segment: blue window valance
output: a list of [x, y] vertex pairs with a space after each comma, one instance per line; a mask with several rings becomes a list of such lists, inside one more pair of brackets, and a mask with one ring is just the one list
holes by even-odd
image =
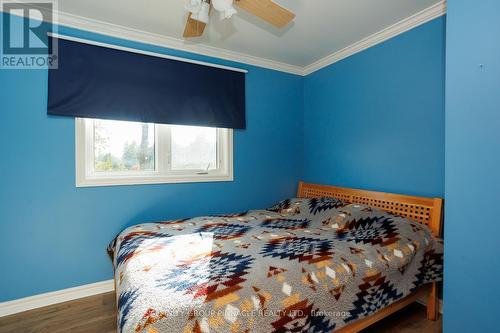
[[49, 69], [48, 96], [48, 114], [51, 115], [120, 120], [157, 123], [241, 129], [245, 127], [245, 74], [241, 72], [136, 53], [62, 39], [58, 39], [58, 69]]

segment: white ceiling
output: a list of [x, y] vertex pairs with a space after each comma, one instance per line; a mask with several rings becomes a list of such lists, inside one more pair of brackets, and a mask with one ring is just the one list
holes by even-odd
[[[278, 3], [296, 13], [295, 21], [282, 31], [241, 10], [231, 20], [219, 21], [218, 16], [212, 16], [212, 20], [203, 37], [185, 43], [197, 43], [301, 67], [309, 65], [425, 9], [441, 1], [439, 0], [274, 0]], [[181, 39], [187, 14], [183, 5], [185, 0], [59, 0], [59, 11], [70, 14], [173, 38]]]

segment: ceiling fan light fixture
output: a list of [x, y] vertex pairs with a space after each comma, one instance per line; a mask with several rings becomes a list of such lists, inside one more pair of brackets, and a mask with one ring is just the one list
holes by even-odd
[[210, 5], [210, 3], [205, 1], [201, 1], [198, 12], [190, 12], [192, 13], [191, 18], [200, 22], [207, 24], [209, 23]]
[[185, 3], [185, 9], [192, 13], [197, 13], [200, 11], [202, 0], [186, 0]]
[[212, 0], [212, 4], [215, 10], [217, 10], [221, 15], [221, 19], [228, 19], [232, 17], [233, 15], [237, 13], [237, 12], [233, 6], [233, 0]]
[[219, 16], [221, 20], [228, 19], [238, 12], [233, 7], [234, 1], [236, 1], [236, 5], [240, 8], [278, 28], [284, 28], [295, 18], [295, 14], [271, 0], [189, 0], [184, 0], [185, 7], [189, 12], [186, 22], [183, 34], [183, 38], [192, 38], [202, 36], [209, 21], [212, 7], [219, 12]]

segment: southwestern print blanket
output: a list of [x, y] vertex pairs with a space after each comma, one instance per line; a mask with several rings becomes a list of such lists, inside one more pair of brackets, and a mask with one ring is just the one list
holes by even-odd
[[229, 332], [331, 332], [375, 312], [408, 295], [423, 284], [442, 279], [442, 244], [432, 236], [427, 227], [370, 207], [324, 198], [320, 199], [294, 199], [286, 200], [267, 210], [256, 210], [234, 215], [208, 216], [189, 219], [136, 225], [125, 230], [114, 239], [109, 249], [114, 256], [115, 276], [118, 306], [118, 328], [121, 333]]

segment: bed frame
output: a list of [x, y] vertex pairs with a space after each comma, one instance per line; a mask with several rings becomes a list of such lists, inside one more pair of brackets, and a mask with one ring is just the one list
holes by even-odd
[[[428, 226], [432, 232], [436, 237], [440, 237], [442, 228], [442, 209], [443, 199], [437, 198], [429, 198], [370, 191], [299, 182], [297, 197], [302, 198], [313, 198], [322, 197], [337, 198], [347, 202], [363, 204], [380, 208], [393, 214], [405, 217], [409, 219]], [[334, 332], [337, 333], [352, 333], [357, 332], [386, 317], [404, 307], [426, 296], [425, 294], [429, 292], [429, 286], [423, 286], [412, 294], [396, 302], [365, 318], [348, 325]], [[438, 310], [437, 283], [430, 283], [430, 293], [427, 297], [427, 319], [435, 321], [438, 316]]]

